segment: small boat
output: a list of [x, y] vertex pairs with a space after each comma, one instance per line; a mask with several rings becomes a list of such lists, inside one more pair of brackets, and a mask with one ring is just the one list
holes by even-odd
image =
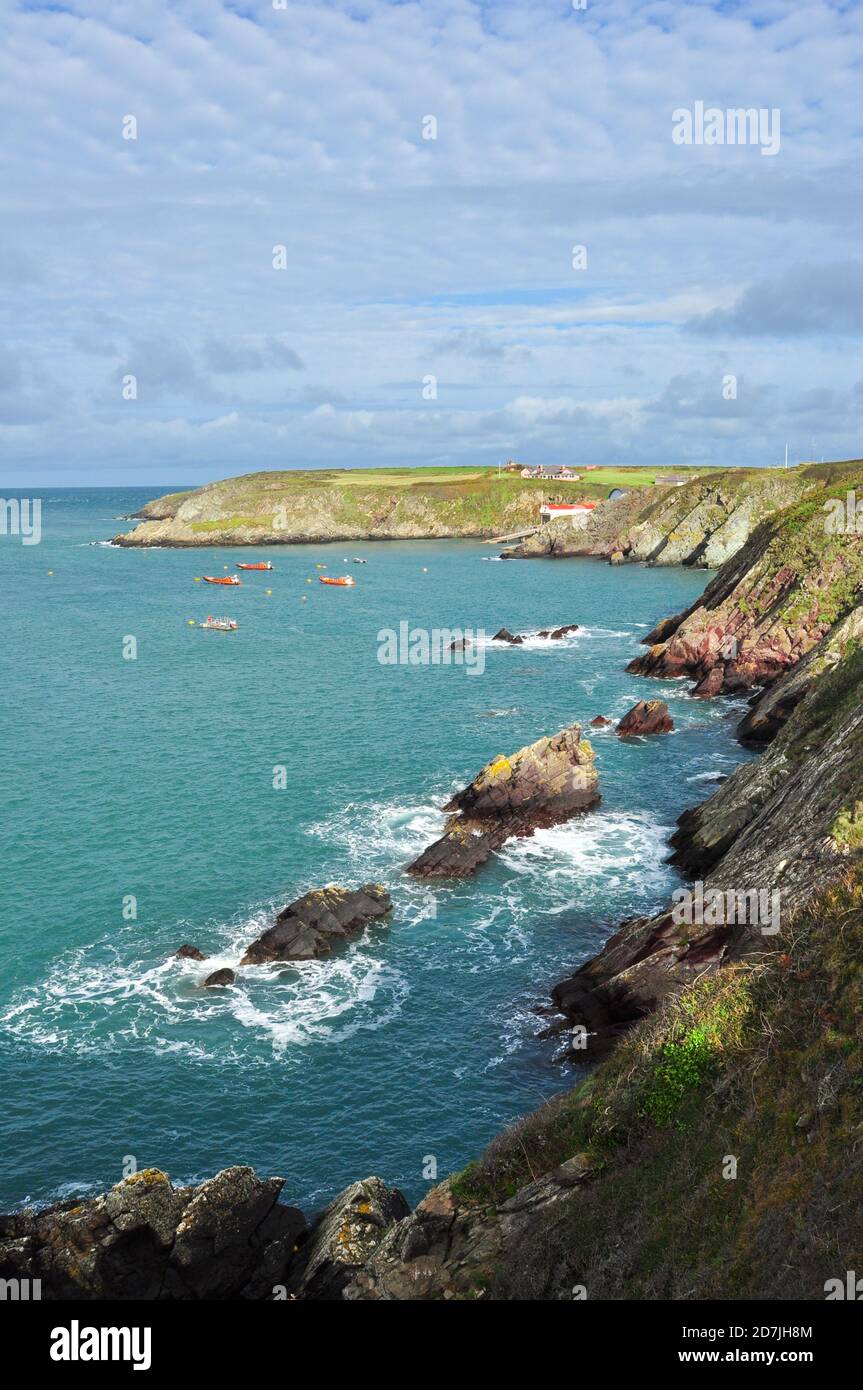
[[360, 557], [354, 557], [353, 562], [357, 564], [366, 564], [367, 562], [366, 560]]
[[209, 615], [204, 623], [198, 623], [197, 627], [203, 630], [232, 631], [238, 630], [238, 624], [236, 620], [225, 618], [216, 618]]
[[238, 586], [241, 582], [237, 575], [226, 576], [222, 577], [216, 577], [204, 575], [203, 577], [204, 581], [212, 584], [228, 586]]
[[237, 568], [241, 570], [254, 571], [269, 571], [273, 570], [273, 566], [271, 562], [251, 563], [241, 563], [237, 562]]
[[344, 587], [350, 587], [354, 586], [356, 582], [352, 576], [331, 577], [319, 576], [319, 582], [325, 585]]

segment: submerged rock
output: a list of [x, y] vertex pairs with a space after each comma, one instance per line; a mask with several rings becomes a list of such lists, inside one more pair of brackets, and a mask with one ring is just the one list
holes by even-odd
[[[560, 640], [579, 629], [579, 624], [573, 623], [553, 628], [540, 629], [536, 634], [538, 638], [550, 640]], [[531, 634], [513, 634], [504, 626], [490, 640], [502, 642], [511, 645], [522, 645]]]
[[307, 1224], [301, 1211], [277, 1202], [284, 1182], [281, 1178], [259, 1179], [250, 1167], [229, 1167], [197, 1187], [174, 1188], [165, 1172], [152, 1168], [131, 1175], [106, 1193], [84, 1202], [67, 1201], [39, 1211], [27, 1210], [0, 1218], [0, 1277], [40, 1279], [43, 1299], [186, 1300], [225, 1298], [267, 1298], [284, 1279], [296, 1245]]
[[389, 894], [381, 885], [370, 883], [353, 892], [334, 885], [309, 892], [287, 906], [278, 916], [275, 923], [249, 946], [240, 965], [254, 965], [280, 961], [317, 959], [330, 953], [335, 943], [358, 934], [367, 923], [387, 916], [393, 910]]
[[489, 762], [466, 788], [455, 795], [443, 809], [450, 813], [444, 834], [407, 867], [407, 871], [419, 877], [470, 875], [510, 837], [531, 835], [535, 829], [556, 824], [598, 803], [599, 796], [593, 749], [581, 736], [580, 725], [574, 725], [549, 738], [543, 738], [508, 757], [501, 755]]
[[616, 732], [621, 736], [646, 735], [673, 731], [674, 725], [666, 704], [662, 701], [639, 701], [623, 718], [618, 724]]
[[343, 1290], [355, 1274], [367, 1264], [389, 1229], [409, 1215], [411, 1210], [400, 1190], [386, 1186], [378, 1177], [373, 1176], [353, 1184], [335, 1198], [315, 1222], [298, 1258], [289, 1287], [294, 1294], [304, 1299], [327, 1300], [340, 1298]]
[[590, 722], [591, 727], [602, 727], [611, 726], [612, 720], [605, 716], [601, 715], [596, 715]]

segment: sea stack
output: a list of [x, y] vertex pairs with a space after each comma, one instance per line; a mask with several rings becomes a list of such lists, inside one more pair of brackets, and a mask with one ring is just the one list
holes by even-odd
[[452, 798], [443, 809], [449, 813], [444, 834], [407, 867], [407, 872], [419, 877], [468, 876], [489, 858], [490, 854], [513, 836], [529, 836], [535, 829], [560, 823], [600, 802], [593, 748], [581, 735], [581, 727], [575, 724], [550, 737], [543, 738], [508, 757], [501, 755], [490, 761], [470, 784]]
[[657, 700], [651, 701], [639, 701], [624, 717], [618, 724], [616, 732], [621, 737], [662, 733], [673, 730], [674, 725], [665, 702]]

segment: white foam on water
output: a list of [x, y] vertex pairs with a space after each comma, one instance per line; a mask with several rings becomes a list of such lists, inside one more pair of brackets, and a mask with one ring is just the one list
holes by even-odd
[[[549, 940], [558, 940], [553, 919], [566, 916], [599, 923], [659, 904], [669, 887], [665, 826], [643, 814], [598, 810], [508, 844], [468, 883], [415, 881], [404, 875], [403, 867], [443, 831], [441, 806], [460, 783], [454, 779], [436, 788], [434, 798], [415, 802], [404, 799], [355, 801], [308, 828], [307, 834], [323, 839], [341, 864], [334, 876], [354, 884], [373, 879], [389, 884], [398, 905], [393, 927], [371, 925], [360, 937], [322, 960], [240, 968], [239, 961], [249, 942], [271, 923], [278, 903], [264, 902], [224, 923], [172, 923], [159, 933], [162, 943], [169, 932], [173, 949], [184, 939], [212, 944], [207, 960], [141, 959], [140, 936], [131, 928], [60, 956], [43, 979], [19, 992], [0, 1016], [0, 1031], [33, 1048], [64, 1054], [107, 1055], [134, 1049], [181, 1055], [192, 1064], [260, 1066], [298, 1061], [309, 1044], [335, 1045], [361, 1032], [385, 1028], [403, 1012], [414, 978], [457, 969], [467, 977], [516, 966], [521, 979], [530, 978], [537, 959], [537, 929], [548, 934], [541, 949], [545, 986]], [[537, 1021], [530, 1009], [508, 999], [499, 1016], [489, 1020], [496, 1066], [536, 1033]], [[237, 972], [234, 986], [202, 990], [205, 977], [223, 966]], [[562, 959], [567, 959], [572, 940], [567, 924], [559, 938]]]
[[539, 636], [542, 631], [551, 632], [566, 622], [545, 624], [541, 627], [517, 633], [524, 639], [520, 644], [511, 644], [501, 640], [495, 641], [489, 634], [484, 638], [476, 638], [476, 645], [492, 651], [524, 651], [548, 653], [561, 650], [576, 649], [583, 643], [592, 639], [625, 638], [633, 635], [630, 631], [610, 629], [599, 626], [579, 626], [576, 630], [560, 638], [545, 637]]
[[[265, 1065], [293, 1044], [304, 1046], [314, 1039], [341, 1041], [361, 1029], [376, 1030], [396, 1017], [409, 993], [408, 980], [385, 962], [386, 943], [373, 926], [361, 940], [320, 961], [290, 963], [289, 967], [240, 967], [239, 961], [249, 942], [273, 921], [274, 907], [270, 904], [241, 919], [221, 926], [223, 944], [203, 962], [169, 957], [155, 965], [124, 957], [121, 945], [102, 942], [60, 956], [43, 981], [20, 992], [0, 1017], [0, 1031], [40, 1050], [84, 1056], [114, 1054], [131, 1046], [159, 1053], [179, 1053], [193, 1061]], [[234, 985], [203, 990], [204, 978], [221, 967], [237, 972]], [[415, 920], [430, 910], [428, 901], [419, 904]], [[212, 1021], [221, 1019], [222, 1027], [214, 1031]]]
[[544, 876], [551, 902], [547, 910], [565, 911], [577, 904], [580, 910], [596, 908], [602, 916], [602, 901], [611, 889], [631, 892], [634, 901], [643, 901], [653, 893], [661, 893], [668, 883], [668, 870], [663, 861], [667, 854], [667, 838], [671, 828], [660, 824], [647, 815], [619, 812], [594, 811], [560, 825], [536, 831], [531, 837], [509, 841], [499, 853], [505, 863], [517, 873]]

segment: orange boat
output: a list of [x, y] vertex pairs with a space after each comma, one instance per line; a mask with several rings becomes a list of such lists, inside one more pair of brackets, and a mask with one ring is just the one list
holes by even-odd
[[204, 581], [212, 584], [230, 586], [238, 586], [241, 582], [236, 575], [221, 577], [216, 577], [204, 575], [203, 577]]
[[241, 570], [262, 571], [270, 571], [274, 568], [270, 562], [252, 563], [241, 563], [237, 562], [237, 568]]
[[319, 576], [319, 582], [325, 585], [344, 587], [354, 587], [355, 581], [352, 576], [332, 577]]

